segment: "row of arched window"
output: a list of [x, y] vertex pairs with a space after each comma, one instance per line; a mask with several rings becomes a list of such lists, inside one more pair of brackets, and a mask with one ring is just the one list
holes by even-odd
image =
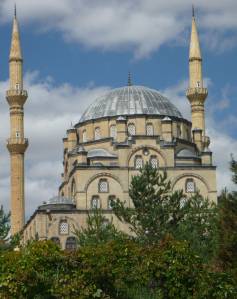
[[[98, 195], [94, 195], [93, 197], [92, 195], [91, 204], [91, 209], [97, 209], [101, 208], [101, 201], [99, 196]], [[112, 203], [116, 198], [116, 196], [114, 195], [109, 195], [107, 201], [107, 209], [112, 209]]]
[[[76, 250], [77, 247], [76, 238], [72, 236], [71, 236], [67, 238], [66, 241], [65, 245], [65, 249], [71, 251]], [[51, 240], [59, 246], [61, 247], [61, 243], [59, 237], [52, 237]]]
[[[142, 168], [144, 165], [143, 157], [141, 155], [137, 155], [136, 157], [135, 155], [134, 166], [137, 170], [138, 169]], [[155, 156], [152, 155], [149, 160], [149, 162], [151, 166], [153, 169], [158, 168], [159, 164], [158, 166], [158, 161], [157, 156], [153, 155]]]
[[[127, 127], [127, 131], [129, 136], [135, 136], [136, 134], [136, 127], [134, 123], [129, 123]], [[146, 126], [146, 135], [148, 136], [152, 136], [154, 135], [154, 131], [153, 124], [151, 123], [147, 123]], [[116, 139], [117, 135], [117, 130], [116, 125], [111, 125], [110, 128], [110, 137]], [[96, 127], [94, 130], [94, 139], [97, 140], [101, 139], [101, 132], [100, 127]], [[86, 130], [83, 130], [82, 135], [82, 140], [83, 142], [87, 142], [87, 135]]]

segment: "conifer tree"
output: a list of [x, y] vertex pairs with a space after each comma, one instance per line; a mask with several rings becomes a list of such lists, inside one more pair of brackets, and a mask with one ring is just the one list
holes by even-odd
[[217, 241], [217, 213], [216, 206], [205, 199], [198, 193], [191, 197], [187, 197], [182, 190], [176, 191], [171, 191], [171, 183], [167, 179], [167, 172], [161, 173], [158, 169], [154, 169], [148, 164], [141, 170], [139, 175], [133, 177], [130, 185], [129, 194], [134, 206], [129, 208], [126, 203], [118, 199], [112, 203], [113, 210], [118, 218], [129, 225], [131, 231], [140, 242], [152, 244], [159, 243], [168, 233], [178, 240], [187, 240], [195, 251], [203, 257], [207, 258], [215, 253]]

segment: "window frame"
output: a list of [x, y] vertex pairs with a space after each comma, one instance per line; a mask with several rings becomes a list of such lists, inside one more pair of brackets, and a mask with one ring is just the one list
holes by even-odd
[[[154, 136], [154, 128], [153, 123], [149, 123], [151, 122], [147, 123], [146, 124], [146, 136]], [[150, 134], [148, 134], [148, 128], [151, 127], [152, 133]]]
[[[109, 184], [108, 179], [104, 178], [100, 178], [102, 179], [99, 179], [98, 184], [98, 193], [108, 193], [109, 191]], [[101, 191], [101, 183], [105, 183], [106, 181], [106, 187], [107, 185], [106, 190], [107, 191]]]
[[[91, 208], [92, 209], [99, 209], [101, 207], [100, 198], [98, 195], [93, 195], [91, 199], [90, 209]], [[96, 207], [93, 206], [93, 200], [95, 200], [96, 198], [97, 202]]]
[[[135, 136], [136, 134], [136, 127], [134, 123], [129, 123], [127, 126], [127, 130], [128, 136]], [[131, 134], [130, 129], [132, 126], [134, 129], [134, 134]]]
[[[188, 193], [195, 193], [196, 191], [196, 186], [195, 182], [193, 178], [187, 178], [185, 182], [185, 192]], [[188, 191], [188, 184], [191, 183], [193, 184], [193, 191]]]
[[[158, 155], [151, 155], [149, 161], [150, 166], [151, 164], [152, 169], [158, 169], [159, 167], [159, 162], [157, 156]], [[155, 159], [156, 161], [156, 167], [153, 167], [152, 164], [152, 160]]]
[[[134, 161], [134, 168], [136, 169], [140, 169], [144, 167], [144, 162], [142, 156], [143, 155], [136, 155]], [[141, 167], [137, 167], [137, 160], [140, 159], [141, 159], [142, 163]]]
[[[65, 219], [63, 219], [59, 221], [59, 235], [68, 235], [69, 233], [69, 224], [67, 220]], [[66, 232], [62, 232], [61, 225], [65, 223], [66, 225], [67, 223], [67, 231]]]
[[100, 140], [101, 138], [101, 131], [100, 127], [96, 127], [94, 130], [94, 140]]

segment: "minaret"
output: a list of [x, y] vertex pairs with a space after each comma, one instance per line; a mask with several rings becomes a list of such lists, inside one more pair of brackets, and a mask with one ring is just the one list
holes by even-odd
[[205, 139], [205, 111], [204, 106], [205, 100], [208, 94], [207, 88], [203, 88], [202, 64], [202, 58], [197, 28], [194, 11], [193, 7], [192, 23], [191, 38], [190, 42], [189, 61], [189, 87], [187, 91], [186, 95], [191, 105], [192, 124], [192, 128], [194, 131], [198, 131], [201, 136], [202, 143]]
[[16, 7], [13, 21], [13, 25], [11, 45], [9, 61], [9, 75], [10, 86], [6, 93], [6, 98], [10, 108], [10, 137], [7, 141], [7, 147], [10, 153], [11, 167], [11, 234], [13, 235], [19, 232], [23, 228], [25, 221], [24, 179], [24, 154], [28, 145], [28, 140], [24, 136], [24, 112], [23, 107], [27, 97], [27, 92], [23, 88], [23, 76], [22, 78], [23, 61], [20, 43], [20, 37], [18, 23], [16, 13]]

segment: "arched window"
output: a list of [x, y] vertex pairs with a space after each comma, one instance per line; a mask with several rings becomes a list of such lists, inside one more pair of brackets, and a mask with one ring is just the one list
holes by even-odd
[[194, 180], [190, 178], [191, 179], [187, 179], [185, 185], [185, 189], [187, 193], [191, 193], [195, 192], [195, 184]]
[[98, 188], [98, 192], [102, 193], [106, 193], [109, 192], [109, 188], [107, 179], [100, 179], [99, 181]]
[[133, 123], [129, 123], [131, 124], [128, 124], [128, 134], [129, 136], [133, 136], [136, 135], [136, 129], [134, 124]]
[[83, 130], [82, 135], [82, 140], [83, 142], [87, 142], [87, 137], [86, 130]]
[[150, 164], [153, 169], [158, 168], [158, 160], [156, 156], [151, 156], [150, 159]]
[[67, 235], [69, 232], [69, 226], [67, 220], [61, 220], [59, 224], [59, 233], [62, 235]]
[[98, 196], [93, 196], [91, 200], [91, 209], [96, 209], [100, 208], [100, 200]]
[[143, 167], [143, 161], [142, 156], [136, 156], [135, 159], [135, 165], [134, 165], [136, 169], [139, 169]]
[[71, 197], [74, 202], [76, 198], [76, 184], [74, 178], [71, 185]]
[[151, 123], [147, 123], [146, 126], [146, 135], [149, 136], [153, 136], [154, 134], [153, 124]]
[[65, 248], [67, 250], [72, 251], [76, 250], [76, 238], [74, 237], [68, 237], [66, 241]]
[[60, 239], [57, 237], [52, 237], [50, 240], [52, 241], [59, 246], [60, 246]]
[[111, 210], [112, 208], [112, 202], [115, 201], [116, 198], [115, 195], [111, 195], [108, 197], [108, 201], [107, 208]]
[[100, 129], [101, 128], [97, 127], [95, 129], [95, 137], [94, 135], [95, 139], [95, 140], [99, 140], [101, 138], [101, 134]]
[[110, 137], [114, 138], [115, 139], [117, 135], [116, 125], [115, 127], [115, 125], [111, 125], [110, 128]]

